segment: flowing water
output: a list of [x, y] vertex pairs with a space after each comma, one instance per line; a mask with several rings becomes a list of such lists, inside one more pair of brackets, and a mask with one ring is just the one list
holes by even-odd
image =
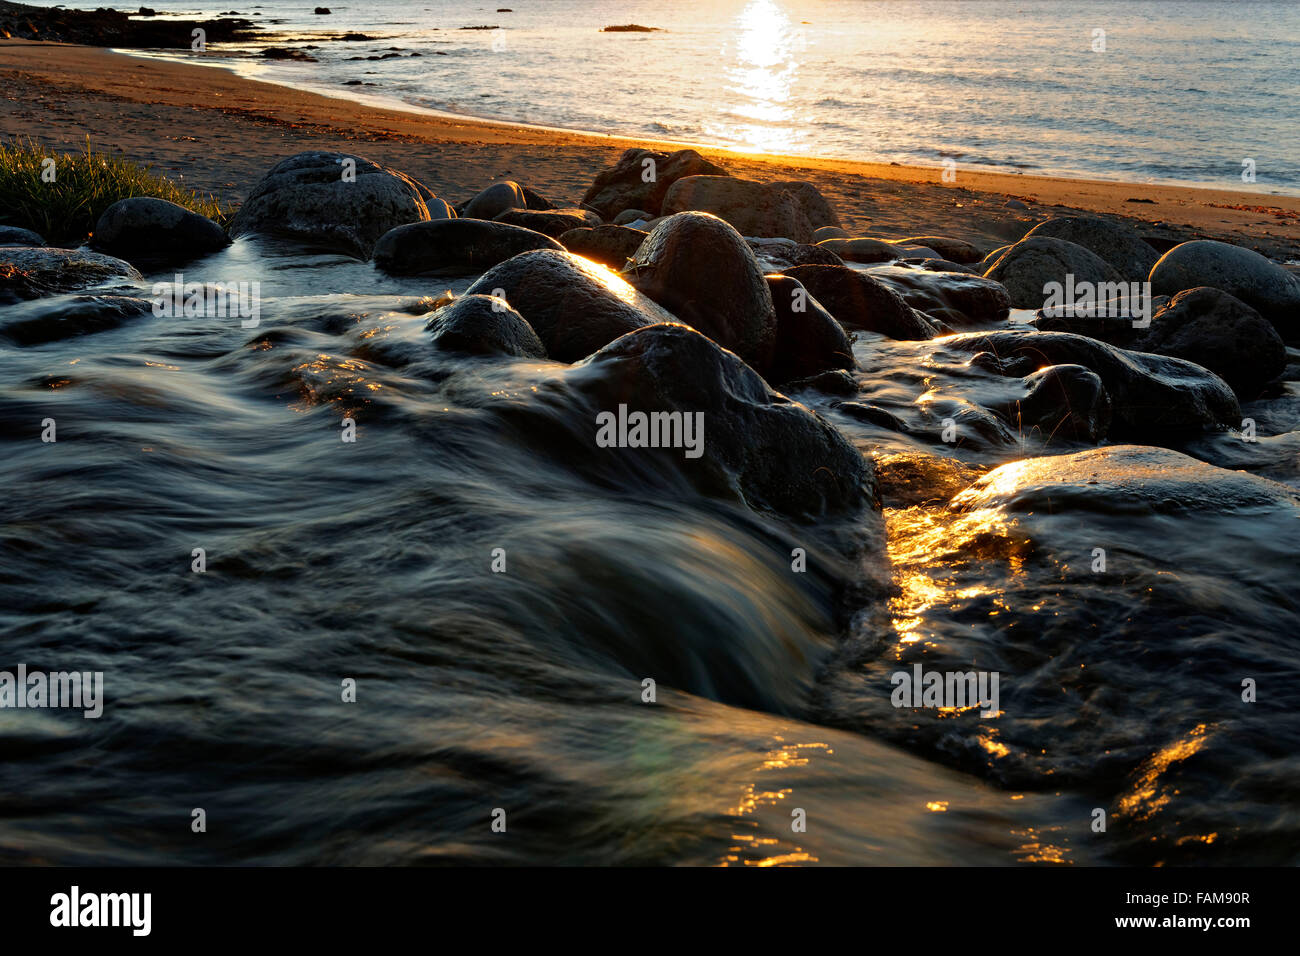
[[[910, 435], [872, 426], [824, 392], [796, 392], [878, 462], [889, 544], [854, 567], [834, 546], [844, 527], [790, 523], [699, 492], [648, 458], [621, 455], [613, 472], [554, 436], [593, 421], [563, 364], [440, 353], [422, 331], [431, 297], [472, 280], [392, 279], [355, 260], [244, 238], [186, 273], [261, 282], [261, 322], [140, 315], [90, 335], [58, 330], [77, 296], [44, 299], [0, 309], [0, 620], [6, 669], [103, 671], [106, 701], [99, 720], [62, 710], [0, 709], [0, 857], [6, 862], [107, 863], [946, 863], [1297, 862], [1300, 849], [1300, 602], [1295, 593], [1300, 507], [1293, 499], [1191, 495], [1179, 509], [1136, 509], [1119, 473], [1048, 512], [996, 497], [959, 510], [946, 501], [994, 465], [1084, 448], [1002, 424], [955, 448], [927, 431], [949, 402], [995, 406], [1008, 386], [939, 344], [857, 337], [859, 396], [912, 424]], [[1300, 487], [1300, 392], [1294, 380], [1245, 410], [1261, 423], [1256, 445], [1225, 433], [1186, 447], [1200, 458]], [[935, 669], [1001, 671], [1000, 717], [891, 707], [891, 673], [920, 661]], [[883, 573], [894, 590], [867, 600], [854, 582]], [[1093, 547], [1108, 549], [1110, 574], [1089, 573]], [[1114, 815], [1108, 834], [1091, 832], [1096, 807]], [[1258, 703], [1240, 701], [1244, 677], [1258, 680]], [[792, 573], [792, 548], [807, 550], [808, 572]], [[126, 290], [145, 298], [167, 272]], [[206, 811], [207, 833], [190, 831], [195, 808]], [[657, 702], [643, 701], [643, 679], [657, 681]], [[509, 820], [504, 835], [489, 826], [498, 807]], [[57, 423], [57, 442], [41, 441], [45, 419]]]
[[[457, 0], [384, 0], [330, 5], [331, 16], [314, 16], [315, 2], [271, 0], [238, 9], [317, 62], [270, 62], [259, 56], [267, 41], [182, 56], [260, 78], [345, 96], [542, 125], [772, 152], [933, 165], [949, 160], [963, 167], [1117, 180], [1188, 183], [1300, 195], [1300, 57], [1300, 8], [1288, 0], [1241, 0], [1231, 3], [1094, 0], [549, 0], [476, 5]], [[632, 23], [663, 29], [654, 33], [603, 33], [602, 27]], [[347, 30], [376, 38], [368, 42], [332, 42]], [[176, 13], [221, 14], [228, 6], [200, 6]], [[1243, 182], [1244, 160], [1254, 160], [1254, 181]]]

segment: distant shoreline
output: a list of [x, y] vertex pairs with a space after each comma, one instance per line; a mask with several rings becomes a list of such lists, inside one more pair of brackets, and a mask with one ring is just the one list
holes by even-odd
[[[524, 126], [401, 105], [366, 103], [239, 76], [232, 72], [150, 56], [134, 56], [94, 47], [13, 39], [0, 41], [0, 72], [10, 90], [0, 115], [0, 136], [30, 136], [56, 149], [80, 149], [88, 134], [94, 146], [113, 150], [183, 178], [186, 184], [237, 200], [279, 159], [305, 149], [338, 149], [358, 153], [409, 172], [452, 201], [466, 198], [496, 178], [514, 178], [553, 198], [571, 203], [580, 197], [597, 171], [631, 146], [664, 145], [666, 141]], [[1242, 244], [1281, 260], [1300, 260], [1300, 197], [1221, 189], [1007, 174], [957, 167], [955, 184], [942, 182], [943, 169], [813, 157], [755, 154], [718, 147], [694, 146], [705, 154], [718, 156], [736, 175], [757, 179], [804, 179], [817, 185], [841, 211], [846, 224], [862, 235], [912, 237], [922, 225], [944, 224], [951, 235], [985, 243], [1020, 237], [1026, 218], [1077, 210], [1124, 218], [1155, 239], [1167, 241], [1206, 237]], [[1005, 206], [1008, 198], [1026, 203], [1027, 211]]]

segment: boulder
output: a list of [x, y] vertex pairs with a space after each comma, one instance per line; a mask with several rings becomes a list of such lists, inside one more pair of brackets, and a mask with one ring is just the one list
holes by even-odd
[[850, 238], [851, 234], [846, 230], [842, 228], [834, 226], [823, 226], [815, 229], [811, 241], [814, 243], [819, 243], [827, 239], [836, 238]]
[[56, 301], [41, 299], [8, 304], [0, 313], [0, 337], [22, 346], [40, 345], [73, 337], [116, 329], [132, 319], [152, 313], [153, 302], [136, 296], [114, 295], [79, 295], [63, 297]]
[[1228, 293], [1256, 310], [1275, 327], [1284, 340], [1291, 343], [1300, 342], [1300, 279], [1258, 253], [1230, 244], [1209, 240], [1196, 240], [1178, 245], [1158, 260], [1149, 275], [1153, 294], [1175, 295], [1179, 292], [1201, 286], [1213, 287]]
[[907, 257], [941, 258], [939, 253], [930, 248], [906, 242], [898, 242], [871, 237], [858, 237], [843, 239], [827, 239], [816, 244], [822, 248], [827, 249], [840, 257], [843, 261], [867, 264], [887, 262]]
[[727, 176], [726, 170], [706, 160], [693, 150], [685, 149], [670, 154], [643, 149], [630, 149], [624, 152], [616, 164], [598, 174], [593, 184], [581, 200], [581, 205], [594, 209], [606, 220], [611, 220], [627, 209], [643, 210], [649, 213], [648, 218], [660, 215], [664, 198], [672, 185], [682, 178], [696, 175]]
[[128, 261], [152, 264], [182, 263], [224, 248], [230, 241], [221, 226], [209, 219], [171, 202], [153, 197], [139, 196], [116, 201], [102, 213], [95, 226], [91, 245], [95, 248]]
[[1138, 232], [1130, 226], [1094, 217], [1056, 217], [1037, 224], [1027, 233], [1026, 238], [1036, 236], [1052, 238], [1068, 241], [1087, 249], [1112, 266], [1126, 282], [1145, 282], [1159, 257], [1156, 250], [1141, 238]]
[[[722, 497], [739, 498], [756, 511], [776, 513], [794, 519], [813, 520], [829, 515], [863, 514], [876, 511], [874, 480], [869, 463], [853, 445], [817, 414], [773, 391], [752, 368], [702, 334], [682, 324], [655, 325], [623, 336], [568, 372], [565, 384], [587, 398], [589, 408], [614, 414], [621, 404], [631, 411], [700, 414], [704, 424], [699, 458], [687, 458], [679, 448], [641, 450], [679, 471], [701, 491]], [[617, 457], [604, 448], [595, 460], [610, 467], [624, 467], [635, 451], [623, 448]], [[582, 423], [586, 445], [594, 445], [596, 430], [590, 421]]]
[[130, 286], [143, 281], [140, 273], [127, 261], [82, 249], [71, 250], [42, 247], [0, 247], [0, 306], [28, 300], [100, 286]]
[[45, 247], [47, 243], [39, 234], [27, 229], [11, 226], [0, 226], [0, 247], [9, 246]]
[[763, 372], [768, 381], [777, 386], [793, 381], [813, 377], [824, 371], [847, 370], [855, 367], [851, 341], [841, 325], [834, 318], [796, 279], [781, 275], [769, 275], [765, 277], [772, 298], [776, 316], [776, 340], [772, 359]]
[[909, 306], [894, 290], [868, 274], [842, 266], [808, 265], [786, 270], [785, 274], [798, 280], [818, 302], [846, 328], [877, 332], [894, 339], [921, 340], [935, 338], [937, 328], [924, 314]]
[[[836, 228], [842, 226], [839, 217], [819, 190], [810, 183], [801, 181], [780, 181], [772, 184], [791, 194], [799, 205], [814, 230], [827, 227]], [[808, 241], [812, 241], [811, 236]]]
[[810, 243], [813, 227], [797, 196], [779, 184], [762, 183], [725, 176], [696, 176], [681, 178], [669, 189], [663, 200], [663, 214], [670, 215], [687, 211], [707, 212], [728, 222], [742, 235], [762, 238], [771, 237], [788, 238], [800, 243]]
[[426, 326], [432, 340], [444, 349], [478, 355], [502, 354], [511, 356], [542, 359], [546, 357], [545, 348], [529, 323], [504, 300], [488, 295], [465, 295], [433, 313]]
[[1019, 434], [1028, 436], [1032, 431], [1045, 440], [1060, 438], [1098, 443], [1106, 436], [1110, 428], [1113, 411], [1110, 398], [1099, 375], [1080, 365], [1062, 364], [1041, 369], [1025, 377], [1027, 392], [1013, 407], [1001, 410]]
[[468, 288], [466, 295], [482, 294], [502, 296], [533, 328], [551, 358], [569, 363], [586, 357], [618, 337], [646, 325], [678, 321], [672, 315], [607, 268], [561, 250], [544, 249], [522, 253], [491, 268]]
[[826, 265], [843, 265], [842, 260], [832, 252], [817, 245], [798, 243], [788, 239], [774, 238], [747, 238], [746, 241], [755, 255], [764, 271], [778, 272], [801, 265], [817, 264]]
[[1227, 293], [1215, 288], [1203, 287], [1180, 292], [1153, 316], [1149, 328], [1133, 330], [1136, 334], [1129, 348], [1188, 360], [1213, 372], [1225, 380], [1242, 400], [1252, 399], [1285, 370], [1287, 363], [1287, 349], [1276, 329], [1254, 309]]
[[1023, 376], [1051, 365], [1079, 365], [1098, 375], [1112, 403], [1114, 428], [1125, 437], [1144, 436], [1156, 441], [1167, 441], [1173, 435], [1206, 429], [1241, 425], [1241, 411], [1234, 393], [1222, 379], [1202, 367], [1181, 359], [1123, 350], [1083, 336], [1066, 333], [1010, 330], [964, 333], [943, 338], [942, 346], [973, 354], [989, 353], [998, 360], [995, 367], [1001, 374]]
[[501, 181], [488, 186], [477, 194], [461, 208], [460, 215], [466, 218], [491, 220], [507, 210], [528, 208], [528, 201], [523, 189], [518, 183], [511, 181]]
[[1066, 286], [1068, 275], [1072, 275], [1075, 288], [1085, 282], [1095, 286], [1124, 283], [1124, 279], [1116, 269], [1086, 248], [1064, 240], [1038, 236], [1029, 236], [1007, 248], [984, 274], [986, 278], [996, 280], [1006, 287], [1014, 308], [1034, 309], [1043, 307], [1050, 294], [1045, 290], [1051, 282]]
[[722, 219], [706, 213], [690, 212], [672, 215], [653, 229], [646, 237], [623, 275], [639, 290], [686, 323], [757, 367], [766, 366], [775, 340], [776, 318], [770, 294], [757, 260], [741, 235]]
[[984, 256], [973, 244], [954, 238], [931, 236], [922, 236], [897, 240], [897, 245], [922, 247], [934, 250], [942, 259], [961, 264], [979, 263]]
[[392, 275], [413, 275], [432, 272], [449, 272], [468, 274], [482, 271], [521, 253], [540, 249], [563, 250], [556, 240], [528, 229], [503, 223], [470, 218], [454, 218], [412, 223], [397, 227], [381, 237], [374, 247], [374, 261], [377, 268]]
[[638, 222], [647, 222], [658, 217], [644, 210], [636, 209], [628, 209], [619, 213], [613, 220], [614, 224], [619, 225], [627, 225]]
[[230, 228], [231, 237], [253, 234], [279, 236], [313, 244], [360, 258], [369, 258], [376, 241], [389, 230], [404, 224], [430, 219], [427, 202], [435, 197], [426, 187], [404, 174], [361, 157], [331, 152], [314, 151], [296, 154], [276, 164], [253, 189], [234, 218]]
[[1289, 486], [1241, 471], [1228, 471], [1168, 449], [1131, 445], [1115, 445], [1069, 454], [1014, 462], [992, 470], [952, 499], [952, 507], [963, 512], [992, 507], [1021, 514], [1055, 514], [1068, 510], [1113, 515], [1185, 514], [1190, 513], [1222, 514], [1244, 509], [1279, 507], [1293, 514], [1300, 503], [1300, 493]]
[[623, 226], [606, 224], [593, 227], [575, 228], [560, 235], [559, 240], [568, 251], [604, 265], [616, 271], [623, 269], [633, 257], [647, 235], [644, 231]]
[[544, 210], [513, 209], [507, 210], [494, 217], [494, 221], [527, 228], [557, 239], [566, 232], [576, 229], [600, 225], [600, 218], [595, 214], [585, 210], [575, 208]]
[[896, 291], [908, 305], [950, 325], [964, 325], [999, 322], [1009, 317], [1010, 297], [1001, 283], [978, 276], [955, 272], [937, 272], [902, 266], [884, 266], [871, 269], [869, 275]]

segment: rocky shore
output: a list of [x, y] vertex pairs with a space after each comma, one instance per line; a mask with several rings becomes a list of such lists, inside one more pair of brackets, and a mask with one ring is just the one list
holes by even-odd
[[229, 42], [249, 39], [256, 35], [257, 29], [253, 20], [237, 16], [223, 16], [213, 19], [153, 19], [156, 11], [144, 6], [131, 13], [102, 7], [94, 10], [69, 10], [34, 6], [0, 0], [0, 38], [14, 38], [126, 48], [191, 48], [195, 29], [203, 29], [206, 42]]

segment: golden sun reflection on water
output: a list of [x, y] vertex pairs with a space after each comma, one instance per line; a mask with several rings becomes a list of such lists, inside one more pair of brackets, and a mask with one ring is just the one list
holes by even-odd
[[[1173, 743], [1152, 755], [1140, 769], [1132, 791], [1120, 799], [1117, 813], [1139, 820], [1145, 820], [1164, 808], [1177, 792], [1161, 785], [1161, 777], [1173, 764], [1189, 758], [1201, 750], [1207, 741], [1207, 725], [1202, 723], [1193, 728], [1186, 737]], [[1215, 835], [1211, 834], [1205, 842], [1211, 842]]]
[[789, 103], [799, 60], [798, 53], [803, 37], [794, 31], [792, 22], [783, 7], [774, 0], [753, 0], [737, 15], [734, 48], [724, 47], [723, 56], [733, 64], [725, 72], [727, 102], [722, 106], [741, 119], [726, 126], [725, 135], [753, 151], [780, 152], [794, 144], [794, 112]]
[[996, 609], [989, 614], [995, 616], [1008, 608], [998, 588], [982, 582], [958, 587], [955, 578], [962, 566], [973, 559], [1004, 559], [1008, 577], [1022, 575], [1027, 540], [1015, 537], [1015, 525], [994, 511], [982, 510], [963, 514], [946, 509], [909, 508], [885, 510], [889, 555], [899, 593], [890, 601], [890, 613], [899, 641], [894, 654], [899, 660], [905, 647], [925, 640], [923, 628], [929, 610], [981, 597], [990, 597]]
[[[732, 833], [732, 839], [736, 842], [718, 865], [725, 867], [739, 865], [759, 867], [783, 866], [798, 863], [816, 863], [819, 859], [798, 846], [784, 845], [784, 841], [771, 837], [763, 837], [753, 833]], [[835, 752], [825, 743], [788, 744], [777, 736], [778, 745], [767, 753], [755, 772], [761, 773], [807, 766], [811, 760], [804, 752], [828, 754]], [[739, 817], [751, 816], [764, 808], [776, 805], [794, 793], [788, 788], [771, 790], [765, 789], [757, 781], [745, 785], [738, 803], [726, 811], [728, 815]]]

